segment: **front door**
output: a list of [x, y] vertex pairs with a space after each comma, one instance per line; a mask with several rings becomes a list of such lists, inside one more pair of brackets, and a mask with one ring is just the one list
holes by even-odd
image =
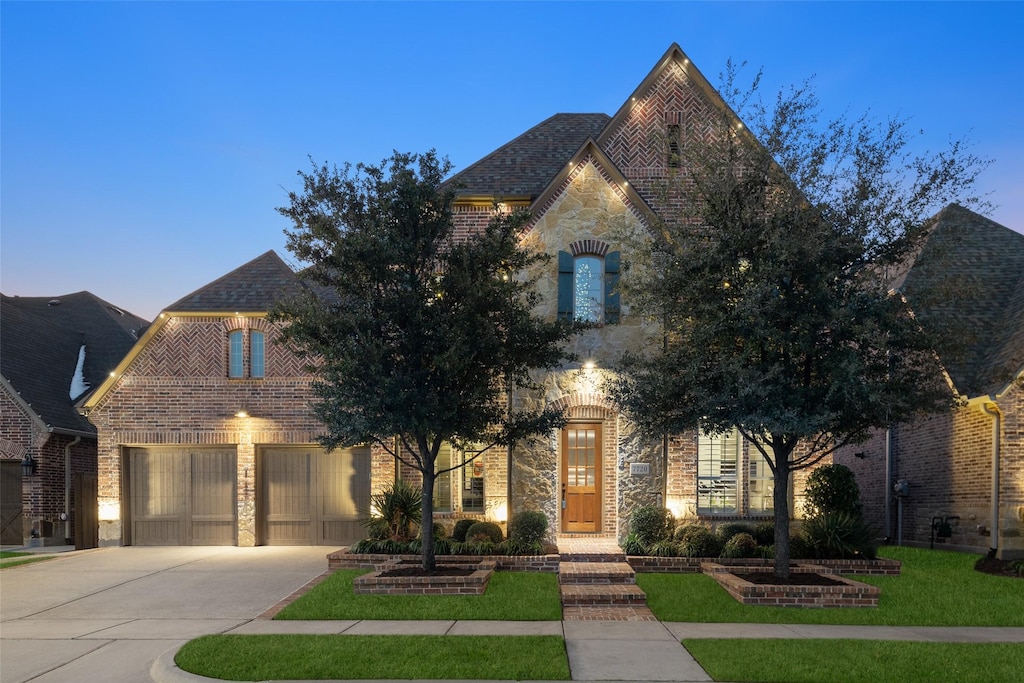
[[561, 470], [562, 512], [562, 532], [600, 532], [601, 488], [601, 448], [602, 440], [600, 423], [574, 423], [565, 427], [562, 433], [562, 466]]

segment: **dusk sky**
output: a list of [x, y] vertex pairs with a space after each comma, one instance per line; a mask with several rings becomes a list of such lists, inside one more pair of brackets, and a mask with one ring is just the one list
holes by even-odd
[[674, 41], [715, 86], [727, 59], [764, 69], [763, 94], [812, 76], [825, 113], [909, 117], [920, 147], [937, 150], [963, 135], [976, 142], [973, 152], [995, 160], [981, 178], [997, 222], [1024, 233], [1024, 50], [1024, 3], [864, 3], [376, 2], [66, 3], [4, 1], [0, 6], [0, 285], [5, 295], [52, 296], [87, 290], [144, 318], [271, 248], [293, 263], [285, 248], [286, 219], [275, 211], [300, 184], [295, 171], [308, 169], [308, 155], [321, 162], [378, 162], [394, 150], [417, 152], [435, 148], [462, 169], [557, 112], [614, 114]]

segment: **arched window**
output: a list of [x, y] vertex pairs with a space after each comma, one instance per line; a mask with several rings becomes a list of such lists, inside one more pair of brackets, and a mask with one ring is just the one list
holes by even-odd
[[558, 287], [558, 315], [560, 319], [569, 319], [586, 322], [611, 324], [619, 322], [619, 295], [617, 289], [619, 274], [620, 251], [610, 252], [603, 255], [591, 253], [580, 253], [574, 256], [571, 252], [560, 251], [558, 255], [559, 272]]

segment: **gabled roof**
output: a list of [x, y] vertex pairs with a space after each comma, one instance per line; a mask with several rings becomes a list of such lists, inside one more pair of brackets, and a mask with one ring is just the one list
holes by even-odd
[[588, 138], [597, 136], [611, 118], [606, 113], [576, 114], [563, 113], [554, 115], [450, 178], [446, 183], [456, 183], [460, 186], [458, 192], [462, 197], [481, 197], [533, 199], [544, 189], [555, 175]]
[[270, 310], [280, 299], [298, 295], [303, 288], [296, 274], [274, 251], [270, 250], [249, 262], [184, 297], [163, 310], [172, 313], [212, 313], [265, 312]]
[[[959, 205], [951, 204], [937, 214], [929, 236], [906, 276], [902, 287], [910, 304], [924, 321], [931, 317], [953, 316], [966, 324], [970, 338], [962, 357], [944, 360], [949, 375], [958, 391], [968, 397], [1000, 394], [1014, 377], [1024, 369], [1024, 236]], [[935, 282], [934, 277], [954, 283], [955, 288], [947, 294], [950, 303], [932, 302], [915, 306], [915, 287]]]
[[20, 403], [43, 430], [92, 435], [96, 431], [76, 410], [70, 393], [83, 344], [85, 349], [82, 377], [86, 386], [93, 389], [99, 386], [133, 345], [148, 324], [144, 319], [122, 310], [87, 291], [55, 297], [16, 297], [0, 296], [0, 322], [3, 332], [0, 338], [0, 370], [4, 385], [16, 402]]

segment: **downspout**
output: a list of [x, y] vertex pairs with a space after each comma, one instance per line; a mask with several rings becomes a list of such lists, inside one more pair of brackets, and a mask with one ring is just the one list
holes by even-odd
[[71, 511], [70, 507], [71, 497], [71, 449], [82, 441], [82, 436], [76, 436], [73, 441], [67, 444], [64, 449], [64, 463], [65, 485], [64, 513], [65, 517], [64, 524], [64, 536], [65, 542], [72, 537], [70, 536], [71, 522]]
[[887, 426], [885, 430], [884, 443], [884, 459], [885, 475], [883, 488], [886, 543], [891, 539], [892, 527], [892, 508], [893, 486], [892, 476], [893, 472], [892, 449], [892, 432], [891, 427]]
[[999, 519], [999, 484], [1001, 445], [1001, 413], [996, 402], [986, 402], [981, 405], [982, 410], [994, 419], [993, 426], [991, 507], [990, 543], [989, 556], [994, 558], [998, 549]]

